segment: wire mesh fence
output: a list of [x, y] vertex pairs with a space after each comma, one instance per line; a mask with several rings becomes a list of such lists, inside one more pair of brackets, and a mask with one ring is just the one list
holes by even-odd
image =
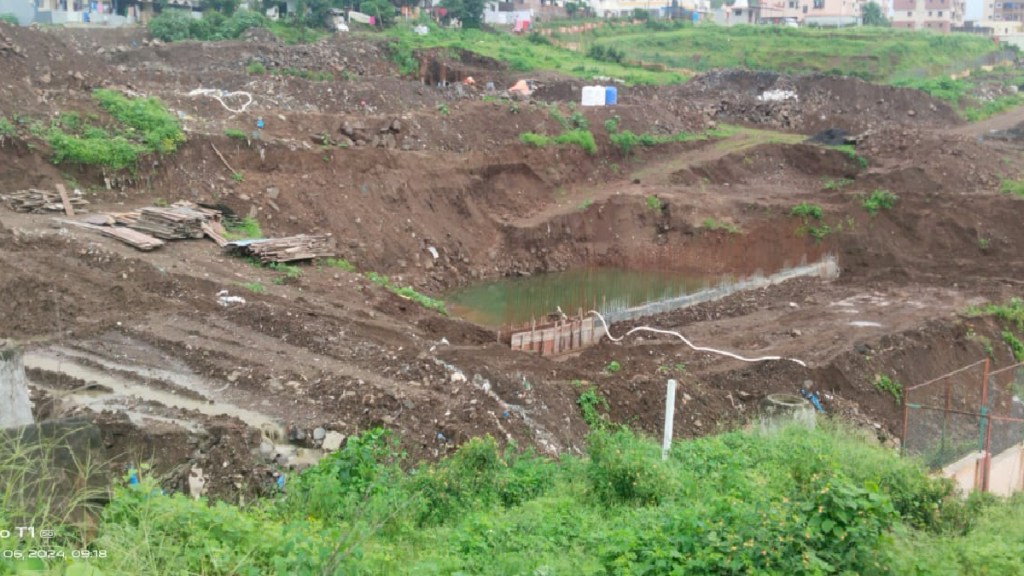
[[921, 458], [930, 468], [943, 470], [946, 475], [957, 479], [965, 488], [1009, 494], [1024, 489], [1024, 362], [991, 372], [989, 360], [985, 359], [921, 384], [904, 390], [903, 454]]

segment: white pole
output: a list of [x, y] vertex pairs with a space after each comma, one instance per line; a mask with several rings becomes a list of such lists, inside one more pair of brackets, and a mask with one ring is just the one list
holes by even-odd
[[665, 415], [665, 420], [662, 451], [662, 461], [667, 460], [671, 446], [673, 433], [673, 425], [675, 406], [675, 395], [677, 384], [676, 380], [671, 379], [667, 381]]
[[4, 340], [0, 339], [0, 429], [11, 427], [16, 427], [34, 424], [27, 386], [21, 350], [15, 345]]

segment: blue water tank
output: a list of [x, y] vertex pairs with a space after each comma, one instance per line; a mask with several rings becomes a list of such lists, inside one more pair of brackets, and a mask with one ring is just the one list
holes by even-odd
[[606, 86], [605, 89], [605, 105], [617, 105], [617, 88], [613, 86]]

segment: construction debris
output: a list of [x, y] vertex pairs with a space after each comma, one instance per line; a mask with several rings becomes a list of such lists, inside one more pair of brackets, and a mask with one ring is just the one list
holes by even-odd
[[[10, 209], [19, 212], [43, 213], [50, 212], [66, 212], [65, 204], [61, 195], [57, 192], [32, 188], [1, 195], [0, 197]], [[76, 190], [74, 194], [68, 195], [67, 202], [68, 209], [72, 209], [73, 215], [73, 208], [88, 205], [87, 201], [81, 197], [81, 193]]]
[[279, 263], [335, 256], [332, 239], [326, 235], [298, 235], [290, 237], [270, 239], [240, 240], [226, 243], [227, 249], [245, 256], [250, 256], [265, 264], [270, 263]]
[[175, 207], [169, 208], [147, 207], [140, 210], [137, 220], [128, 226], [135, 229], [163, 239], [177, 239], [200, 238], [204, 236], [202, 225], [206, 218], [203, 214], [186, 207]]
[[99, 226], [82, 222], [78, 222], [64, 219], [59, 219], [60, 223], [79, 227], [96, 231], [103, 235], [113, 238], [142, 251], [151, 251], [164, 245], [164, 241], [153, 237], [141, 232], [123, 227]]

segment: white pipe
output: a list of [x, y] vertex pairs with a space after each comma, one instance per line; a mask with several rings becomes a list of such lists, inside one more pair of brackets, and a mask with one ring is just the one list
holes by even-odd
[[806, 367], [806, 363], [798, 359], [778, 356], [765, 356], [754, 358], [747, 358], [731, 352], [705, 347], [700, 347], [693, 344], [688, 339], [678, 332], [654, 328], [646, 326], [635, 327], [622, 336], [616, 338], [611, 335], [606, 322], [602, 315], [596, 311], [592, 310], [588, 313], [595, 315], [601, 322], [605, 332], [611, 341], [616, 342], [620, 341], [624, 338], [638, 331], [646, 331], [661, 334], [673, 335], [682, 340], [687, 346], [696, 351], [708, 352], [729, 357], [746, 362], [774, 361], [785, 360], [793, 362], [801, 366]]
[[677, 386], [677, 382], [673, 379], [669, 379], [667, 383], [665, 411], [665, 417], [662, 452], [662, 461], [667, 460], [671, 446], [673, 433], [673, 426], [675, 406], [675, 394]]

